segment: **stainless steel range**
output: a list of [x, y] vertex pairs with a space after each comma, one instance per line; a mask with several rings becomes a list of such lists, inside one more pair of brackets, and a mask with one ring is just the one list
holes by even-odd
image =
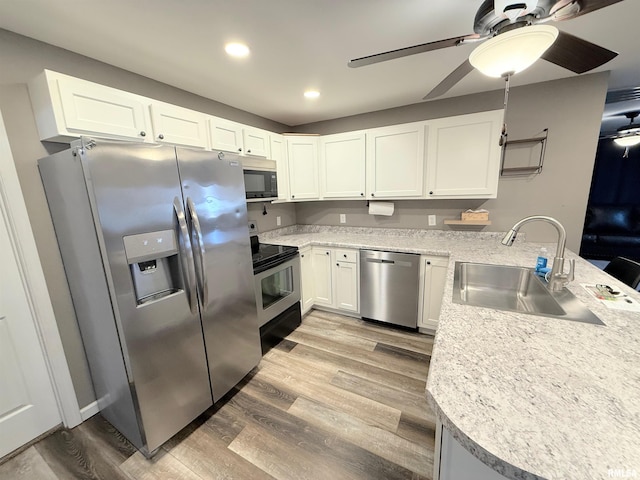
[[254, 274], [255, 291], [263, 354], [278, 343], [301, 323], [300, 292], [300, 261], [297, 247], [285, 246], [259, 243], [257, 236], [252, 236], [251, 239]]

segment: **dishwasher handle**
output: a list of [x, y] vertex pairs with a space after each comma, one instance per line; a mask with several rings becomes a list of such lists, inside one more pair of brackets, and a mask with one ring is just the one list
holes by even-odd
[[379, 259], [375, 258], [367, 258], [366, 261], [372, 263], [380, 263], [391, 264], [395, 264], [396, 262], [392, 260]]

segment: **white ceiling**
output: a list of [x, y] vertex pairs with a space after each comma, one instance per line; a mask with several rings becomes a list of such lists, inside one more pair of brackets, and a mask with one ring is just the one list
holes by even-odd
[[[472, 33], [474, 16], [481, 0], [80, 0], [0, 0], [0, 27], [49, 43], [291, 126], [409, 104], [416, 103], [467, 57], [474, 47], [470, 45], [441, 50], [355, 69], [346, 67], [350, 59], [406, 46]], [[612, 70], [609, 88], [636, 87], [640, 82], [640, 60], [636, 33], [640, 16], [640, 0], [628, 0], [556, 25], [563, 30], [620, 53], [619, 57], [597, 70]], [[546, 62], [541, 61], [513, 79], [513, 86], [573, 76], [571, 72]], [[473, 72], [445, 96], [456, 96], [502, 88], [503, 82]], [[251, 48], [251, 57], [241, 62], [227, 57], [222, 47], [225, 43], [233, 40], [246, 42]], [[320, 89], [321, 97], [313, 102], [302, 97], [303, 91], [309, 87]]]

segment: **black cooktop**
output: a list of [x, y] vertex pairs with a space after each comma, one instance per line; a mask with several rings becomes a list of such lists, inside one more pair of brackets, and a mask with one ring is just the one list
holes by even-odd
[[254, 273], [259, 273], [274, 267], [284, 262], [297, 255], [298, 251], [298, 247], [259, 243], [252, 238], [252, 258]]

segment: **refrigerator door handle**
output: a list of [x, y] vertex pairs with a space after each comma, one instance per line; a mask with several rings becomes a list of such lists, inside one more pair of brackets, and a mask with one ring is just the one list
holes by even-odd
[[173, 204], [174, 210], [178, 223], [178, 233], [179, 241], [180, 261], [185, 289], [190, 310], [192, 314], [196, 314], [197, 304], [195, 285], [196, 283], [194, 268], [193, 254], [187, 225], [181, 199], [175, 196]]
[[194, 249], [194, 258], [197, 257], [197, 261], [195, 265], [196, 276], [201, 297], [201, 307], [203, 312], [206, 311], [206, 307], [208, 303], [208, 285], [204, 262], [205, 254], [205, 247], [199, 220], [194, 203], [190, 197], [187, 197], [187, 210], [189, 215], [192, 239], [194, 235], [197, 243], [197, 248]]

